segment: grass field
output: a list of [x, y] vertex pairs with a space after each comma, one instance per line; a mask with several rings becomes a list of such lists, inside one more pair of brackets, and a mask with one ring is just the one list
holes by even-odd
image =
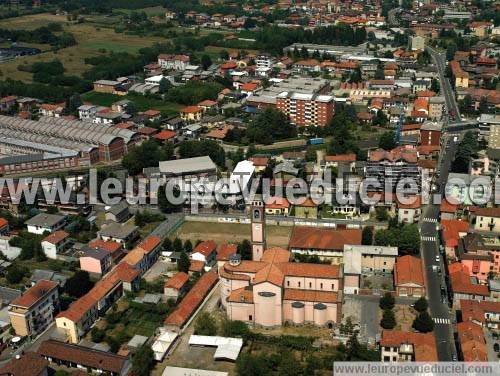
[[[31, 81], [31, 74], [27, 72], [21, 72], [16, 68], [21, 64], [30, 64], [40, 61], [50, 61], [54, 59], [59, 59], [66, 69], [66, 75], [80, 75], [91, 67], [84, 62], [85, 58], [96, 56], [110, 51], [135, 53], [141, 48], [164, 42], [166, 38], [156, 37], [143, 37], [121, 33], [115, 33], [113, 29], [96, 25], [91, 23], [68, 23], [65, 16], [61, 16], [45, 13], [36, 15], [29, 15], [0, 21], [0, 28], [19, 29], [34, 29], [52, 22], [58, 22], [62, 24], [64, 30], [73, 33], [78, 43], [77, 45], [54, 52], [50, 51], [34, 56], [24, 57], [6, 62], [0, 64], [0, 68], [4, 77], [26, 81]], [[104, 17], [99, 17], [99, 21], [105, 21]], [[44, 46], [45, 51], [51, 46]]]
[[[194, 243], [197, 239], [206, 240], [213, 240], [219, 245], [225, 243], [238, 243], [246, 239], [250, 240], [251, 229], [249, 224], [234, 224], [222, 223], [200, 222], [185, 222], [176, 232], [171, 235], [172, 239], [178, 237], [183, 240], [189, 239]], [[267, 247], [271, 247], [276, 246], [288, 248], [289, 240], [293, 227], [285, 226], [266, 226]]]
[[103, 93], [97, 93], [92, 91], [81, 95], [82, 101], [91, 103], [97, 105], [109, 107], [115, 102], [126, 99], [128, 99], [134, 102], [138, 111], [144, 111], [150, 109], [156, 109], [156, 110], [169, 112], [173, 114], [177, 112], [183, 106], [174, 103], [148, 98], [141, 95], [137, 95], [129, 94], [125, 96], [121, 96]]

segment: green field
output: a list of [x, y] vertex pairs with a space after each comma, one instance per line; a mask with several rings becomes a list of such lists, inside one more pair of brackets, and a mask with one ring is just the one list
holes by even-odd
[[82, 102], [88, 102], [92, 104], [108, 107], [118, 101], [126, 99], [130, 100], [134, 102], [138, 111], [145, 111], [149, 109], [153, 109], [174, 114], [183, 106], [175, 103], [167, 102], [155, 99], [148, 98], [138, 94], [129, 94], [125, 96], [121, 96], [103, 93], [97, 93], [92, 91], [81, 95]]
[[151, 46], [156, 43], [165, 43], [167, 39], [160, 37], [130, 35], [123, 33], [116, 33], [111, 27], [101, 25], [107, 22], [111, 24], [116, 22], [116, 18], [100, 16], [89, 16], [89, 21], [84, 23], [71, 23], [67, 22], [66, 16], [43, 13], [44, 14], [31, 15], [3, 20], [0, 20], [0, 28], [32, 30], [46, 25], [51, 22], [61, 23], [64, 30], [73, 34], [78, 44], [58, 51], [50, 51], [50, 45], [44, 45], [22, 44], [39, 48], [47, 52], [34, 56], [29, 56], [5, 62], [0, 64], [0, 70], [3, 74], [2, 78], [10, 78], [30, 82], [32, 78], [32, 74], [28, 72], [21, 72], [16, 68], [21, 64], [31, 64], [37, 62], [45, 62], [57, 59], [62, 62], [66, 70], [65, 75], [80, 75], [92, 67], [84, 63], [85, 58], [102, 55], [111, 51], [135, 53], [141, 48]]

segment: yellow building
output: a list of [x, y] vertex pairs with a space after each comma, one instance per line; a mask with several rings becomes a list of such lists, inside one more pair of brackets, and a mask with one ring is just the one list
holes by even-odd
[[202, 117], [203, 113], [203, 108], [199, 106], [189, 106], [180, 110], [180, 115], [181, 119], [187, 122], [198, 121], [200, 121]]
[[59, 308], [58, 284], [56, 282], [47, 280], [41, 280], [10, 303], [8, 312], [11, 324], [17, 336], [27, 336], [34, 337], [43, 332], [54, 320], [54, 314]]

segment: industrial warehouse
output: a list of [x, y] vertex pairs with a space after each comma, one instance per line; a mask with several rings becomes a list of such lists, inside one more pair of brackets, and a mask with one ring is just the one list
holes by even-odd
[[59, 118], [43, 117], [38, 121], [26, 120], [5, 116], [0, 116], [0, 154], [6, 158], [0, 158], [1, 172], [6, 175], [14, 173], [51, 169], [85, 166], [89, 166], [98, 162], [108, 162], [119, 159], [126, 153], [128, 148], [136, 143], [141, 136], [136, 132], [115, 127]]

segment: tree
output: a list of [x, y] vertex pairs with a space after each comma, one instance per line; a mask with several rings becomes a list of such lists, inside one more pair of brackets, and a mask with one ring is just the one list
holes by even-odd
[[431, 89], [433, 92], [438, 93], [440, 90], [440, 84], [438, 79], [433, 78], [431, 84]]
[[226, 337], [240, 337], [245, 338], [250, 332], [249, 328], [248, 328], [247, 324], [242, 321], [237, 320], [233, 320], [223, 319], [221, 326], [222, 335]]
[[238, 376], [250, 376], [265, 375], [269, 375], [271, 365], [268, 364], [267, 360], [264, 355], [252, 355], [249, 353], [242, 353], [238, 358], [236, 362], [236, 372]]
[[153, 351], [150, 346], [143, 345], [136, 351], [132, 358], [132, 364], [131, 373], [135, 376], [145, 376], [149, 375], [155, 363], [154, 359], [154, 355]]
[[168, 91], [172, 86], [171, 82], [166, 78], [164, 76], [159, 82], [158, 93], [163, 94], [168, 92]]
[[106, 331], [97, 327], [93, 327], [91, 331], [91, 338], [93, 342], [98, 343], [102, 342], [105, 338], [106, 334]]
[[237, 249], [237, 253], [240, 254], [242, 259], [245, 260], [251, 260], [252, 258], [252, 246], [249, 240], [245, 239], [240, 243], [238, 244]]
[[383, 297], [380, 298], [379, 307], [383, 310], [391, 310], [394, 308], [395, 304], [395, 299], [393, 295], [391, 293], [387, 292], [388, 293], [385, 293]]
[[373, 227], [371, 226], [367, 226], [363, 228], [362, 233], [362, 244], [365, 245], [372, 245], [373, 243]]
[[425, 333], [433, 331], [434, 327], [434, 322], [431, 317], [427, 311], [426, 311], [419, 313], [419, 314], [415, 319], [412, 326], [414, 329], [422, 333]]
[[346, 107], [334, 115], [330, 123], [326, 126], [325, 132], [332, 135], [332, 140], [328, 147], [328, 153], [332, 155], [351, 153], [359, 153], [359, 147], [353, 131], [354, 125], [351, 117]]
[[191, 241], [192, 240], [187, 239], [184, 243], [184, 251], [187, 253], [191, 253], [193, 249], [193, 245]]
[[415, 302], [414, 306], [415, 310], [419, 312], [420, 313], [427, 311], [428, 307], [428, 303], [425, 297], [421, 297]]
[[217, 328], [214, 317], [207, 312], [201, 312], [198, 317], [195, 324], [194, 334], [198, 335], [213, 336], [217, 334]]
[[306, 149], [306, 153], [305, 158], [307, 162], [315, 162], [317, 159], [316, 149], [310, 147]]
[[455, 54], [457, 50], [457, 45], [454, 43], [452, 42], [447, 45], [446, 54], [446, 58], [448, 61], [452, 61], [454, 58]]
[[388, 220], [389, 219], [389, 215], [387, 210], [386, 208], [382, 206], [379, 206], [375, 208], [375, 212], [377, 221], [384, 222]]
[[248, 125], [246, 134], [251, 143], [256, 143], [269, 144], [277, 140], [296, 137], [297, 133], [297, 128], [293, 125], [290, 122], [286, 115], [280, 111], [271, 108], [267, 108], [255, 117], [252, 122]]
[[66, 293], [72, 297], [79, 298], [86, 294], [95, 285], [90, 279], [89, 273], [85, 271], [79, 270], [70, 278], [66, 281], [65, 288]]
[[212, 61], [209, 55], [205, 54], [204, 53], [201, 57], [201, 64], [204, 70], [208, 69], [212, 64]]
[[393, 329], [396, 325], [396, 321], [394, 312], [390, 309], [385, 309], [383, 312], [382, 318], [380, 324], [382, 328], [387, 329]]
[[178, 152], [181, 158], [189, 158], [203, 156], [209, 156], [218, 166], [223, 167], [225, 166], [225, 152], [223, 148], [216, 141], [210, 140], [193, 140], [182, 142], [179, 146]]
[[6, 275], [7, 282], [11, 284], [17, 284], [21, 282], [25, 276], [29, 275], [29, 271], [30, 270], [25, 267], [16, 265], [12, 265], [9, 269]]
[[[166, 213], [170, 213], [179, 211], [182, 209], [183, 203], [177, 204], [168, 199], [166, 190], [166, 186], [161, 185], [158, 189], [158, 207], [161, 212]], [[180, 190], [178, 186], [174, 186], [172, 190], [172, 195], [177, 198], [180, 197]]]
[[177, 265], [178, 271], [186, 273], [188, 273], [190, 268], [191, 262], [188, 256], [185, 252], [181, 252], [180, 256], [177, 262]]
[[171, 154], [171, 150], [163, 146], [155, 140], [151, 140], [145, 142], [140, 145], [133, 148], [123, 157], [122, 162], [123, 167], [128, 170], [130, 175], [136, 175], [142, 172], [143, 168], [157, 166], [160, 161], [172, 159], [173, 155]]
[[394, 131], [387, 131], [382, 134], [379, 139], [379, 148], [386, 150], [390, 150], [394, 149], [397, 145], [396, 140], [396, 136]]
[[182, 240], [179, 238], [175, 238], [172, 245], [173, 247], [173, 251], [175, 252], [179, 252], [183, 251], [183, 247]]
[[478, 109], [480, 114], [484, 114], [489, 112], [488, 106], [487, 99], [486, 97], [482, 96], [480, 100]]

